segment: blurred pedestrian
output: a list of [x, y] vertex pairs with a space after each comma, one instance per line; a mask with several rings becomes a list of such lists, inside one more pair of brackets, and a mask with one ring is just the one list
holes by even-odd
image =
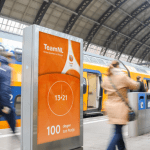
[[11, 80], [11, 67], [9, 65], [9, 61], [12, 55], [11, 53], [7, 53], [5, 52], [4, 54], [4, 51], [1, 57], [0, 55], [0, 114], [4, 116], [11, 128], [14, 133], [15, 133], [16, 117], [15, 110], [12, 106], [10, 102], [11, 86], [10, 88]]
[[114, 88], [112, 84], [116, 85], [117, 91], [122, 95], [128, 104], [127, 91], [128, 89], [133, 90], [135, 90], [139, 88], [139, 83], [133, 80], [126, 75], [119, 67], [119, 62], [117, 61], [113, 61], [109, 67], [107, 75], [107, 77], [105, 77], [102, 83], [102, 88], [107, 91], [108, 97], [107, 101], [106, 102], [106, 111], [109, 119], [109, 123], [114, 125], [115, 127], [115, 131], [112, 139], [107, 149], [108, 150], [116, 150], [116, 146], [117, 146], [119, 150], [124, 150], [126, 149], [122, 134], [122, 127], [127, 124], [128, 120], [128, 115], [129, 109], [127, 105], [123, 102], [121, 97], [118, 94]]
[[137, 90], [135, 91], [138, 92], [146, 92], [146, 90], [144, 86], [144, 82], [143, 84], [141, 76], [137, 76], [137, 82], [141, 83], [140, 84], [140, 88]]

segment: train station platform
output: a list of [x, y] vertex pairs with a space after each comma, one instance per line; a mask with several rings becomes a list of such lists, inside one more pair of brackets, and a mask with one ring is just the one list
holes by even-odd
[[[108, 143], [111, 137], [112, 130], [112, 126], [107, 123], [107, 118], [103, 116], [99, 117], [85, 118], [84, 121], [84, 144], [83, 149], [86, 150], [106, 150], [107, 146]], [[21, 142], [21, 129], [19, 128], [17, 128], [17, 132], [14, 136], [10, 130], [11, 129], [0, 130], [0, 150], [21, 150], [20, 146]], [[125, 126], [124, 129], [124, 136], [126, 144], [127, 150], [149, 150], [150, 148], [150, 133], [140, 136], [132, 138], [129, 138], [128, 133], [128, 126]]]

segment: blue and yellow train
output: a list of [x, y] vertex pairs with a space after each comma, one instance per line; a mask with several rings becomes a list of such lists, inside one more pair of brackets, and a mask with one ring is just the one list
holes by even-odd
[[[12, 71], [11, 88], [10, 101], [13, 107], [15, 107], [16, 111], [17, 122], [16, 126], [19, 127], [21, 126], [21, 82], [22, 66], [21, 57], [23, 57], [19, 54], [21, 53], [16, 51], [18, 50], [18, 51], [20, 50], [19, 49], [15, 49], [15, 51], [12, 52], [16, 55], [13, 58], [12, 56], [12, 60], [10, 64], [11, 68], [12, 66]], [[0, 116], [0, 129], [10, 128], [9, 127], [9, 126], [7, 122], [6, 122], [4, 117], [2, 116]]]
[[[83, 111], [84, 115], [93, 114], [99, 114], [105, 111], [105, 101], [107, 98], [107, 96], [103, 90], [100, 85], [101, 85], [102, 80], [105, 76], [108, 66], [113, 59], [102, 56], [95, 55], [90, 53], [84, 52], [83, 71], [83, 77], [84, 81], [83, 86], [84, 84], [83, 105]], [[12, 68], [12, 78], [11, 87], [12, 93], [10, 96], [10, 100], [12, 104], [12, 106], [14, 106], [16, 110], [17, 120], [17, 127], [21, 127], [21, 84], [22, 64], [22, 50], [18, 48], [17, 48], [12, 51], [15, 55], [12, 59], [12, 61], [10, 65]], [[139, 74], [142, 78], [145, 86], [145, 88], [150, 89], [150, 68], [138, 66], [138, 65], [125, 62], [124, 61], [124, 65], [120, 64], [120, 67], [124, 72], [129, 73], [132, 79], [136, 80], [136, 78]], [[1, 115], [0, 118], [0, 129], [10, 128], [9, 127], [9, 126], [5, 120]], [[130, 72], [127, 72], [127, 68], [128, 70]], [[125, 65], [126, 67], [123, 66]]]

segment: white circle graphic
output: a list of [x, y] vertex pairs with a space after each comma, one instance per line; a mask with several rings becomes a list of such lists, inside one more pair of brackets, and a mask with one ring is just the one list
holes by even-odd
[[[73, 91], [71, 87], [67, 82], [63, 81], [56, 81], [50, 88], [49, 90], [47, 99], [49, 108], [52, 112], [54, 114], [57, 116], [63, 116], [69, 113], [73, 105], [74, 98]], [[57, 83], [59, 82], [62, 82], [67, 84], [71, 90], [72, 94], [72, 103], [70, 108], [66, 113], [61, 115], [57, 114], [52, 110], [50, 105], [49, 102], [49, 94], [51, 90], [52, 87]]]

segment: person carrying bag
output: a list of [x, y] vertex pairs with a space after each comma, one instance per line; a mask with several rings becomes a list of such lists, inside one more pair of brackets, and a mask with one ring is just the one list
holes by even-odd
[[109, 122], [109, 123], [114, 125], [115, 127], [115, 131], [112, 139], [109, 145], [108, 146], [107, 150], [116, 150], [116, 146], [117, 146], [119, 150], [124, 150], [126, 149], [122, 134], [122, 127], [127, 124], [128, 121], [130, 120], [134, 120], [135, 118], [135, 114], [131, 107], [129, 106], [128, 102], [127, 93], [128, 89], [132, 90], [136, 90], [139, 89], [140, 85], [139, 83], [133, 80], [126, 75], [119, 67], [119, 62], [117, 61], [113, 61], [109, 67], [108, 70], [107, 77], [105, 77], [101, 85], [103, 89], [107, 91], [108, 97], [107, 101], [106, 102], [106, 112], [108, 116]]
[[124, 98], [119, 92], [116, 87], [113, 83], [110, 77], [109, 78], [109, 79], [113, 87], [116, 91], [118, 95], [129, 109], [128, 117], [128, 121], [134, 121], [136, 119], [136, 115], [134, 111], [129, 105]]

